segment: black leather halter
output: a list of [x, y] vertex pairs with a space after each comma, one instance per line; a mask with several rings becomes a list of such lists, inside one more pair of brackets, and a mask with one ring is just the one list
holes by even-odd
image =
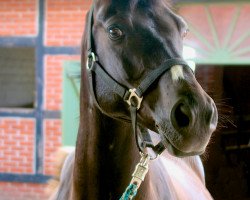
[[114, 93], [118, 94], [130, 107], [131, 119], [133, 130], [136, 140], [137, 148], [138, 146], [139, 151], [145, 153], [145, 150], [147, 147], [152, 149], [156, 155], [156, 156], [162, 153], [166, 148], [161, 141], [155, 146], [154, 146], [148, 133], [144, 133], [139, 136], [137, 130], [137, 110], [139, 110], [141, 106], [141, 102], [143, 101], [143, 95], [148, 88], [160, 77], [174, 65], [178, 65], [189, 66], [183, 59], [177, 58], [173, 58], [168, 60], [162, 64], [150, 73], [140, 84], [137, 88], [129, 89], [119, 83], [107, 73], [99, 62], [94, 47], [94, 40], [92, 35], [93, 19], [94, 6], [92, 6], [88, 16], [87, 33], [87, 48], [88, 54], [86, 66], [88, 73], [92, 96], [94, 100], [96, 105], [101, 111], [105, 113], [102, 109], [98, 102], [94, 91], [93, 84], [93, 72], [99, 77], [112, 89]]

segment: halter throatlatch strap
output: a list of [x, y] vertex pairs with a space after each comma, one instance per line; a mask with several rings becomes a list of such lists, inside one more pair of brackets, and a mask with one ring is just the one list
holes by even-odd
[[136, 140], [137, 148], [138, 146], [139, 151], [145, 153], [145, 150], [147, 147], [152, 149], [156, 155], [160, 155], [166, 148], [161, 141], [155, 146], [151, 140], [147, 140], [143, 138], [150, 138], [150, 136], [146, 134], [139, 135], [137, 131], [137, 112], [140, 108], [143, 100], [143, 95], [151, 85], [173, 66], [176, 65], [189, 66], [183, 59], [179, 58], [175, 58], [169, 59], [165, 62], [152, 71], [140, 84], [137, 88], [128, 89], [128, 88], [124, 86], [119, 83], [107, 73], [98, 60], [98, 58], [95, 53], [93, 35], [92, 37], [93, 17], [94, 7], [92, 6], [88, 16], [87, 37], [87, 46], [88, 52], [86, 66], [89, 76], [90, 89], [95, 103], [100, 110], [105, 113], [102, 109], [97, 100], [94, 89], [93, 82], [93, 72], [99, 77], [112, 89], [114, 93], [118, 94], [130, 107], [131, 119], [133, 130]]

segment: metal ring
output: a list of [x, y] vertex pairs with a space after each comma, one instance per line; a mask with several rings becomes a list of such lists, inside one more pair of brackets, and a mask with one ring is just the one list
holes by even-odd
[[95, 62], [97, 61], [96, 56], [92, 51], [90, 54], [89, 52], [86, 63], [86, 68], [89, 70], [91, 70]]
[[159, 154], [155, 153], [151, 147], [147, 147], [147, 148], [151, 148], [153, 152], [154, 156], [148, 153], [142, 152], [140, 152], [141, 157], [149, 157], [149, 160], [154, 160], [158, 158]]

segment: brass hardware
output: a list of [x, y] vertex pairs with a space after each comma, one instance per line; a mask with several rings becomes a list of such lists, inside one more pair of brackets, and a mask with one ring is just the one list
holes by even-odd
[[136, 88], [132, 89], [129, 89], [130, 95], [127, 101], [126, 99], [126, 102], [129, 103], [127, 104], [131, 106], [132, 102], [131, 103], [133, 96], [136, 100], [136, 105], [137, 103], [136, 107], [138, 111], [139, 110], [141, 106], [141, 103], [143, 99], [143, 97], [139, 97], [136, 92]]
[[142, 152], [141, 156], [142, 156], [140, 161], [136, 166], [135, 170], [132, 175], [133, 179], [132, 177], [131, 183], [139, 185], [138, 186], [138, 189], [142, 181], [144, 181], [145, 177], [148, 172], [149, 169], [148, 166], [150, 158], [151, 157], [147, 154], [143, 154]]

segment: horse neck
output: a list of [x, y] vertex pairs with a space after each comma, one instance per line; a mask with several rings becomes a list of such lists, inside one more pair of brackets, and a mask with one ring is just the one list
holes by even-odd
[[86, 199], [84, 200], [93, 199], [118, 199], [124, 191], [130, 181], [132, 172], [133, 172], [135, 166], [139, 159], [139, 154], [131, 130], [131, 124], [110, 118], [100, 112], [97, 107], [93, 104], [90, 96], [82, 96], [88, 93], [87, 87], [82, 85], [81, 104], [81, 109], [80, 126], [77, 141], [74, 171], [73, 186], [73, 199]]

